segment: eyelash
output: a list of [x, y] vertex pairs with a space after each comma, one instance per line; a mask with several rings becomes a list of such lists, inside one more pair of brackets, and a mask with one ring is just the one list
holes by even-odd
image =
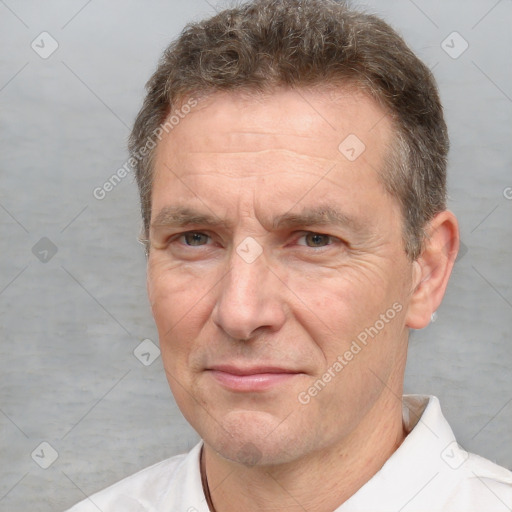
[[[328, 234], [314, 231], [302, 231], [300, 237], [296, 240], [299, 240], [309, 235], [314, 235], [328, 238], [330, 242], [326, 245], [317, 247], [313, 246], [309, 246], [306, 244], [296, 244], [298, 245], [315, 249], [321, 249], [333, 245], [337, 242], [341, 242], [342, 241], [338, 238]], [[184, 238], [185, 236], [193, 234], [202, 235], [207, 237], [212, 241], [212, 237], [207, 233], [200, 231], [196, 231], [192, 230], [175, 235], [170, 241], [171, 242], [177, 241]], [[208, 244], [203, 244], [196, 246], [187, 244], [183, 242], [181, 243], [187, 247], [201, 247]]]
[[332, 244], [336, 242], [334, 241], [339, 241], [339, 239], [331, 235], [326, 234], [318, 232], [314, 232], [308, 231], [310, 232], [305, 232], [301, 235], [299, 239], [310, 235], [322, 237], [325, 237], [331, 242], [327, 244], [328, 245], [318, 247], [314, 246], [309, 246], [306, 244], [297, 244], [299, 245], [303, 245], [310, 248], [314, 248], [321, 249], [330, 245], [334, 245]]

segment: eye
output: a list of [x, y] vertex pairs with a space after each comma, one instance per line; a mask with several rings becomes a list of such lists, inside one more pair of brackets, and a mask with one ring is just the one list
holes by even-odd
[[185, 245], [192, 246], [199, 246], [207, 244], [210, 237], [203, 233], [194, 231], [190, 231], [182, 234], [179, 238], [183, 240]]
[[324, 247], [333, 243], [336, 239], [329, 235], [319, 233], [309, 232], [300, 237], [298, 243], [300, 245], [305, 245], [309, 247]]

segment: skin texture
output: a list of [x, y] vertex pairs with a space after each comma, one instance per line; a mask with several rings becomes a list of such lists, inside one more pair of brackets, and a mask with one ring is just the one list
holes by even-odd
[[[426, 229], [431, 236], [421, 257], [413, 263], [404, 252], [401, 215], [397, 201], [386, 192], [379, 179], [387, 148], [392, 142], [392, 125], [381, 109], [370, 98], [350, 89], [335, 92], [326, 88], [292, 90], [283, 88], [266, 95], [217, 92], [205, 98], [160, 143], [156, 151], [148, 271], [148, 293], [159, 334], [162, 356], [169, 384], [182, 413], [205, 441], [206, 473], [217, 512], [280, 510], [331, 511], [345, 501], [378, 471], [404, 438], [401, 416], [401, 400], [409, 327], [424, 328], [442, 299], [458, 246], [457, 223], [451, 212], [440, 212]], [[237, 390], [225, 386], [212, 368], [227, 364], [242, 369], [273, 366], [292, 373], [264, 388]], [[377, 331], [338, 372], [333, 366], [363, 331], [377, 325]], [[366, 146], [360, 156], [351, 162], [337, 147], [350, 134], [355, 134]], [[304, 404], [298, 400], [331, 368], [331, 378]], [[385, 313], [394, 306], [395, 315], [390, 320]]]

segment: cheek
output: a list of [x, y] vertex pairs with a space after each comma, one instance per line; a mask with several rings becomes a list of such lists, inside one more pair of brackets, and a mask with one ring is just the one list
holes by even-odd
[[[289, 285], [301, 302], [294, 311], [294, 316], [315, 342], [322, 356], [323, 364], [327, 369], [336, 361], [337, 357], [350, 350], [352, 343], [359, 340], [361, 350], [350, 364], [352, 368], [359, 367], [359, 372], [376, 360], [386, 360], [394, 350], [392, 346], [400, 336], [403, 317], [392, 306], [397, 303], [402, 304], [404, 295], [404, 285], [402, 276], [392, 276], [392, 267], [387, 268], [388, 275], [382, 265], [370, 264], [366, 261], [365, 264], [347, 265], [315, 278], [302, 275], [294, 279], [290, 277]], [[355, 345], [352, 350], [359, 351]]]
[[163, 359], [166, 367], [171, 366], [176, 369], [178, 365], [185, 364], [189, 354], [193, 349], [194, 343], [208, 318], [212, 307], [212, 301], [214, 289], [203, 280], [199, 280], [187, 272], [167, 268], [163, 265], [156, 264], [148, 270], [148, 294], [154, 319], [158, 330]]
[[206, 296], [208, 291], [211, 287], [208, 283], [208, 273], [204, 273], [202, 278], [194, 273], [184, 268], [167, 263], [163, 257], [159, 259], [155, 256], [154, 260], [150, 262], [148, 269], [147, 286], [149, 299], [157, 324], [163, 323], [172, 324], [183, 318], [196, 307], [200, 305], [202, 298]]
[[387, 297], [390, 293], [380, 276], [359, 267], [347, 266], [323, 272], [320, 276], [317, 272], [314, 276], [297, 275], [289, 276], [288, 285], [302, 304], [306, 306], [306, 310], [321, 324], [333, 333], [347, 333], [353, 328], [362, 325], [363, 320], [378, 314], [379, 306], [386, 305]]

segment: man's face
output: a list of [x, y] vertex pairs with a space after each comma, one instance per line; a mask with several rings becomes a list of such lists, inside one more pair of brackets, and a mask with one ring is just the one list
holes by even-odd
[[160, 143], [156, 152], [148, 269], [148, 292], [159, 335], [163, 360], [170, 387], [183, 414], [210, 447], [225, 457], [242, 462], [277, 463], [291, 461], [342, 442], [355, 431], [368, 412], [382, 405], [382, 396], [401, 392], [407, 341], [406, 314], [411, 287], [412, 265], [404, 251], [399, 203], [386, 192], [379, 178], [392, 132], [390, 122], [379, 107], [366, 96], [346, 90], [336, 92], [279, 89], [264, 98], [233, 93], [215, 93], [199, 103]]

